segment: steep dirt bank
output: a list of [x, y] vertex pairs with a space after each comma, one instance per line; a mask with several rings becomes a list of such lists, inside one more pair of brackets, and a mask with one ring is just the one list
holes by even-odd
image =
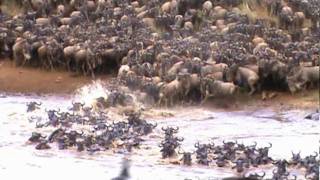
[[[0, 61], [0, 92], [13, 93], [36, 94], [71, 94], [80, 87], [81, 87], [92, 82], [91, 78], [80, 76], [76, 76], [73, 74], [65, 72], [48, 72], [43, 70], [28, 68], [16, 68], [10, 61]], [[319, 107], [319, 88], [305, 93], [300, 93], [293, 95], [287, 92], [267, 92], [267, 96], [275, 96], [266, 100], [262, 100], [262, 93], [258, 93], [251, 97], [245, 94], [241, 94], [234, 98], [219, 98], [211, 99], [202, 106], [205, 108], [210, 109], [215, 108], [213, 109], [233, 110], [271, 107], [277, 109], [309, 108], [315, 108]], [[106, 81], [111, 80], [111, 76], [101, 76], [97, 78]], [[182, 108], [191, 104], [184, 104]]]
[[[78, 88], [85, 85], [93, 81], [89, 77], [77, 76], [74, 74], [66, 72], [49, 72], [44, 70], [29, 68], [18, 68], [14, 66], [11, 62], [7, 61], [0, 61], [0, 92], [16, 93], [37, 94], [69, 94], [73, 92]], [[101, 76], [96, 78], [105, 80], [111, 78], [111, 76]]]
[[262, 93], [258, 93], [251, 97], [245, 94], [241, 94], [241, 95], [234, 98], [226, 99], [212, 99], [208, 102], [204, 104], [204, 108], [210, 109], [212, 108], [225, 110], [227, 109], [231, 111], [234, 110], [242, 110], [247, 109], [245, 110], [255, 109], [272, 108], [276, 110], [284, 111], [294, 109], [314, 109], [319, 108], [319, 89], [314, 89], [307, 92], [302, 93], [298, 93], [293, 95], [288, 92], [270, 92], [272, 91], [267, 92], [268, 96], [272, 97], [262, 101]]

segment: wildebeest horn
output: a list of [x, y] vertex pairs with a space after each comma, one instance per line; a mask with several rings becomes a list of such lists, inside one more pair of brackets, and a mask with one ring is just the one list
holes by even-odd
[[157, 127], [157, 123], [156, 122], [153, 126], [152, 124], [153, 128]]
[[274, 165], [279, 163], [279, 160], [276, 161], [271, 163], [273, 164], [274, 164]]
[[252, 147], [256, 147], [257, 146], [257, 142], [255, 141], [254, 140], [254, 145], [252, 145]]
[[44, 135], [41, 135], [42, 138], [46, 138], [48, 136]]
[[297, 154], [293, 154], [295, 153], [292, 151], [292, 155], [296, 155], [300, 155], [301, 151], [300, 150]]
[[199, 146], [199, 142], [198, 142], [194, 145], [197, 149]]
[[223, 140], [223, 144], [226, 144], [225, 141], [226, 140]]
[[160, 128], [164, 131], [166, 131], [166, 129], [164, 127]]
[[183, 141], [184, 139], [182, 136], [181, 138], [177, 138], [178, 141]]
[[269, 144], [270, 146], [266, 148], [270, 149], [272, 147], [272, 143], [269, 142]]
[[76, 134], [82, 135], [85, 133], [83, 132], [85, 131], [81, 130], [81, 133], [76, 132], [78, 133]]
[[42, 105], [41, 101], [40, 103], [37, 103], [35, 104], [39, 106]]
[[318, 155], [318, 153], [317, 152], [313, 152], [315, 153], [315, 156], [312, 157], [316, 158]]
[[179, 129], [178, 125], [175, 129], [173, 128], [174, 131], [178, 131]]

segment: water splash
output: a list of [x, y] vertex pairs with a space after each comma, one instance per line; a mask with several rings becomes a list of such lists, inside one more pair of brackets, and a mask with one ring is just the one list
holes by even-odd
[[[94, 105], [97, 98], [102, 97], [103, 97], [106, 99], [107, 99], [111, 92], [107, 83], [101, 80], [94, 80], [96, 81], [92, 81], [92, 83], [84, 86], [76, 90], [75, 94], [73, 98], [74, 101], [86, 103], [84, 104], [88, 105]], [[132, 92], [127, 91], [129, 90], [124, 90], [119, 86], [117, 87], [127, 95], [131, 96], [133, 102], [132, 106], [137, 107], [143, 108], [144, 106], [138, 99], [136, 95]]]
[[102, 97], [107, 98], [110, 93], [111, 92], [107, 89], [107, 85], [101, 80], [94, 80], [96, 81], [92, 81], [92, 83], [84, 86], [78, 89], [75, 94], [73, 99], [77, 100], [77, 101], [86, 103], [87, 104], [93, 104], [96, 98]]

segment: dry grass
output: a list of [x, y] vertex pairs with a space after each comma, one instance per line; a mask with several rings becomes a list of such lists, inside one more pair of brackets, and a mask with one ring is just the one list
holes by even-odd
[[12, 16], [14, 16], [18, 14], [22, 13], [23, 10], [22, 9], [14, 0], [3, 0], [1, 8], [2, 11]]
[[[279, 27], [279, 20], [277, 16], [271, 15], [268, 11], [266, 4], [261, 0], [244, 0], [242, 4], [239, 7], [240, 10], [245, 14], [247, 14], [251, 22], [255, 22], [258, 19], [263, 19], [267, 20], [278, 27]], [[306, 19], [304, 22], [303, 27], [308, 28], [309, 28], [313, 25], [312, 24], [310, 19]]]
[[277, 17], [270, 14], [267, 9], [267, 8], [262, 1], [259, 3], [260, 0], [245, 0], [244, 3], [239, 6], [239, 9], [245, 14], [247, 14], [251, 22], [255, 22], [258, 19], [265, 19], [269, 21], [278, 26], [279, 25], [279, 21]]

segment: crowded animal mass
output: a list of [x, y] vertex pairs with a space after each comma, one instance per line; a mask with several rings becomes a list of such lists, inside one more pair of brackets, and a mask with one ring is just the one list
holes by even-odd
[[[320, 53], [320, 0], [314, 0], [52, 0], [0, 0], [0, 98], [3, 98], [4, 123], [3, 132], [7, 132], [7, 120], [13, 117], [30, 124], [19, 125], [29, 134], [24, 137], [27, 147], [34, 147], [31, 152], [70, 152], [74, 154], [84, 153], [89, 156], [99, 156], [104, 153], [111, 153], [125, 156], [120, 174], [109, 173], [117, 167], [110, 167], [105, 179], [148, 179], [145, 170], [137, 171], [137, 167], [149, 168], [144, 165], [135, 165], [144, 154], [148, 151], [156, 151], [156, 158], [149, 161], [173, 166], [184, 177], [159, 176], [158, 179], [202, 179], [190, 168], [208, 169], [218, 169], [212, 177], [207, 171], [203, 179], [270, 179], [274, 180], [291, 179], [319, 179], [319, 75]], [[41, 96], [20, 98], [8, 91], [2, 92], [2, 86], [6, 87], [4, 79], [11, 76], [4, 70], [8, 65], [17, 71], [12, 79], [18, 79], [22, 76], [28, 76], [24, 71], [39, 71], [47, 73], [66, 73], [75, 78], [88, 78], [94, 81], [105, 76], [112, 77], [99, 92], [93, 90], [71, 98], [53, 95], [58, 100], [49, 100]], [[223, 119], [246, 112], [257, 121], [249, 129], [255, 129], [254, 134], [244, 135], [239, 131], [249, 128], [232, 121], [222, 125], [216, 117], [204, 117], [208, 112], [200, 108], [209, 108], [211, 102], [224, 106], [226, 100], [229, 107], [233, 102], [239, 111], [224, 109], [226, 115]], [[271, 148], [287, 146], [292, 136], [291, 132], [301, 132], [295, 126], [297, 116], [310, 127], [297, 138], [312, 138], [313, 151], [301, 154], [301, 148], [306, 145], [294, 146], [282, 156], [273, 152]], [[272, 131], [277, 131], [282, 128], [287, 130], [281, 135], [285, 140], [274, 142]], [[207, 134], [202, 136], [198, 135], [205, 125], [197, 125], [193, 118], [208, 122]], [[243, 104], [251, 99], [258, 101], [254, 110]], [[279, 102], [267, 103], [280, 94], [286, 96]], [[260, 127], [261, 120], [274, 120], [279, 124], [266, 124]], [[264, 135], [260, 134], [265, 126], [276, 128]], [[259, 116], [252, 116], [262, 108], [267, 114]], [[242, 126], [232, 136], [227, 134], [237, 128], [235, 124]], [[189, 111], [200, 111], [199, 115], [185, 115]], [[302, 100], [292, 107], [290, 99]], [[280, 123], [291, 123], [292, 127], [282, 127]], [[194, 109], [188, 110], [174, 109], [178, 107], [188, 109], [190, 105]], [[11, 107], [19, 107], [13, 112], [6, 110]], [[193, 131], [185, 135], [185, 130], [192, 127]], [[0, 142], [0, 149], [9, 142]], [[174, 122], [160, 122], [172, 118]], [[8, 169], [0, 162], [0, 169]], [[99, 94], [88, 101], [88, 96]], [[222, 176], [219, 170], [229, 172]], [[16, 177], [7, 172], [9, 179]], [[247, 98], [239, 103], [239, 97]], [[0, 138], [9, 138], [0, 133]], [[187, 124], [183, 124], [185, 118], [189, 120]], [[31, 76], [30, 82], [38, 77]], [[56, 83], [62, 81], [60, 75]], [[182, 174], [188, 170], [191, 174]], [[308, 107], [302, 106], [308, 102]], [[60, 98], [64, 99], [60, 105]], [[21, 117], [14, 117], [22, 113]], [[220, 133], [214, 137], [215, 132]]]

